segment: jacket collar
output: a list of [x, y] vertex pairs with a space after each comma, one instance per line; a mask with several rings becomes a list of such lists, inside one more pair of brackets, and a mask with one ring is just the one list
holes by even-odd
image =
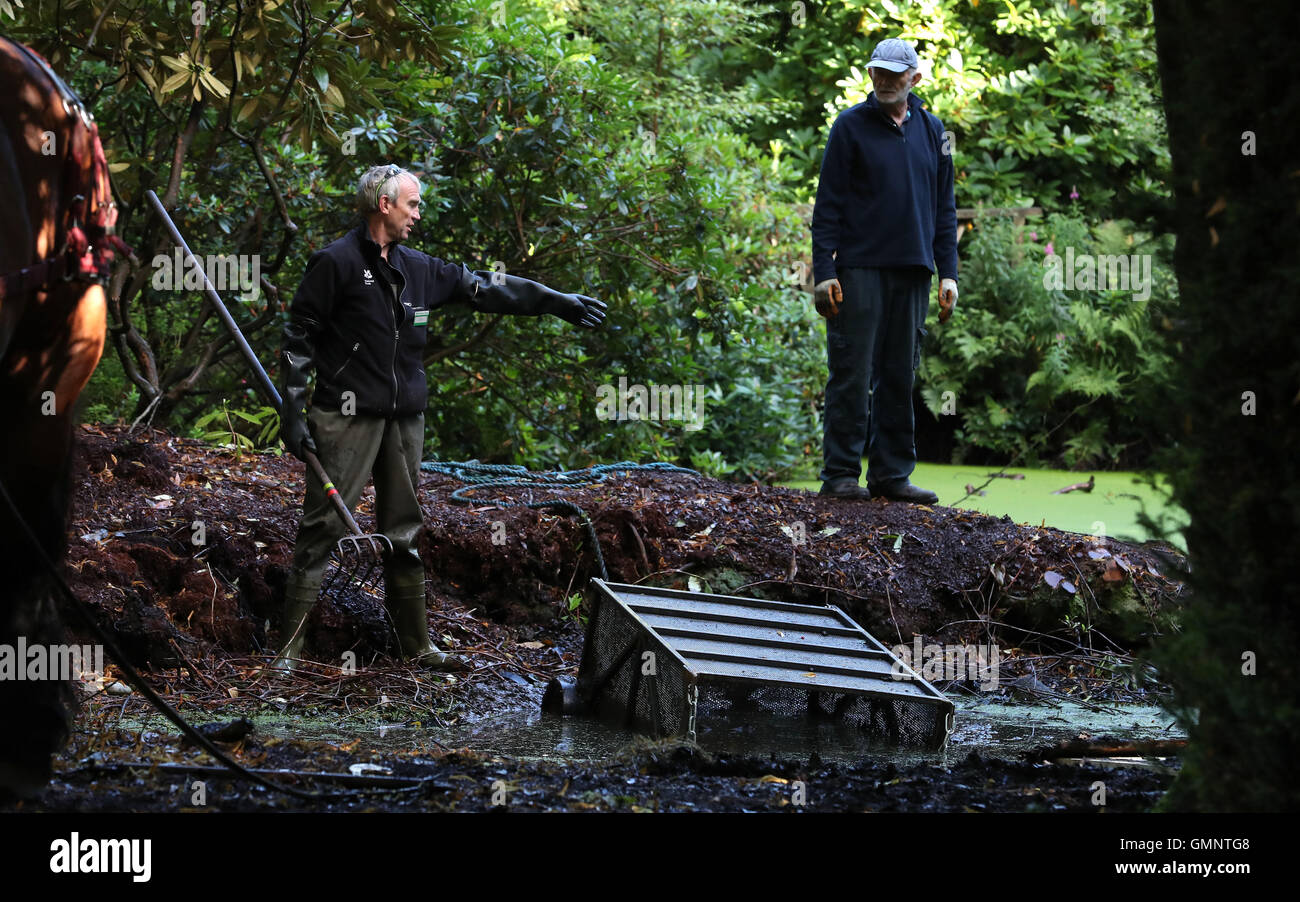
[[[354, 232], [362, 253], [367, 260], [373, 262], [380, 258], [381, 247], [370, 235], [368, 223], [363, 220], [356, 228]], [[389, 246], [389, 263], [395, 265], [395, 260], [401, 255], [400, 242], [392, 242]]]

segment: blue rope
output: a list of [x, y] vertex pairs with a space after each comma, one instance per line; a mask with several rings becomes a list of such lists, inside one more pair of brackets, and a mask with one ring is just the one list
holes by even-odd
[[488, 503], [501, 508], [520, 507], [560, 510], [578, 516], [587, 533], [601, 577], [608, 582], [609, 578], [598, 537], [591, 519], [583, 509], [571, 501], [560, 499], [551, 499], [535, 502], [520, 502], [497, 498], [470, 498], [465, 494], [474, 490], [501, 487], [538, 487], [554, 490], [582, 487], [603, 482], [608, 475], [633, 471], [651, 471], [659, 473], [681, 473], [699, 477], [699, 472], [665, 462], [639, 463], [628, 461], [594, 466], [578, 470], [541, 471], [535, 472], [519, 465], [485, 464], [473, 460], [464, 462], [425, 461], [421, 465], [421, 469], [451, 477], [466, 484], [452, 493], [450, 500], [457, 504]]

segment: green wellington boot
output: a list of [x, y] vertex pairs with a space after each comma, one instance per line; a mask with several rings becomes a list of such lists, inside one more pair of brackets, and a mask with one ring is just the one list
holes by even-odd
[[291, 576], [286, 591], [282, 636], [286, 640], [283, 648], [270, 666], [270, 670], [279, 673], [291, 673], [296, 667], [301, 657], [306, 634], [306, 620], [318, 597], [320, 586], [320, 581], [304, 583]]
[[404, 659], [420, 667], [431, 670], [463, 670], [467, 665], [463, 658], [441, 651], [431, 642], [428, 629], [423, 573], [412, 576], [386, 577], [386, 605], [395, 625]]

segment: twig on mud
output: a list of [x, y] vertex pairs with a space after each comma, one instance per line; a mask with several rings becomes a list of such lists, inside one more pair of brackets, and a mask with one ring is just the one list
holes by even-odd
[[210, 623], [214, 636], [216, 635], [215, 612], [215, 602], [219, 589], [217, 581], [212, 572], [211, 564], [207, 565], [208, 574], [213, 584], [213, 593], [210, 602]]
[[180, 648], [174, 637], [169, 637], [168, 642], [176, 653], [187, 666], [190, 673], [194, 674], [200, 678], [211, 688], [218, 691], [221, 687], [213, 681], [189, 659]]
[[570, 596], [570, 593], [572, 589], [573, 581], [576, 579], [576, 575], [581, 565], [581, 560], [579, 559], [575, 564], [570, 580], [562, 597], [567, 600]]
[[[989, 594], [989, 609], [981, 613], [968, 598], [969, 590], [961, 589], [960, 593], [964, 602], [969, 606], [976, 617], [977, 621], [985, 624], [984, 628], [986, 644], [993, 644], [992, 632], [988, 624], [992, 614], [992, 590]], [[974, 591], [984, 602], [983, 581]]]
[[784, 585], [802, 586], [808, 588], [832, 592], [865, 601], [878, 602], [878, 598], [873, 598], [851, 592], [846, 589], [826, 585], [801, 582], [793, 582], [787, 583], [781, 579], [769, 578], [745, 584], [737, 587], [734, 591], [740, 591], [751, 587], [768, 583], [780, 583]]
[[645, 566], [647, 572], [651, 570], [652, 566], [649, 561], [645, 546], [634, 525], [628, 521], [627, 526], [636, 542], [641, 558]]
[[552, 674], [545, 671], [541, 671], [526, 664], [516, 657], [511, 657], [503, 653], [472, 647], [457, 649], [458, 653], [480, 655], [494, 658], [516, 669], [541, 677], [550, 677]]
[[[708, 584], [708, 580], [681, 568], [668, 568], [647, 574], [637, 579], [634, 584], [640, 584], [653, 577], [663, 574], [676, 573], [690, 578], [692, 577]], [[767, 581], [777, 581], [775, 580], [764, 580]]]
[[1028, 635], [1032, 635], [1055, 641], [1061, 642], [1088, 654], [1103, 654], [1070, 641], [1059, 635], [1045, 633], [997, 620], [961, 620], [949, 621], [941, 627], [940, 631], [948, 627], [968, 623], [985, 623], [1018, 631]]
[[889, 589], [889, 581], [888, 577], [885, 581], [887, 600], [890, 613], [890, 620], [895, 626], [897, 636], [899, 645], [904, 645], [901, 633], [901, 629], [899, 629], [894, 613], [892, 605], [892, 596]]
[[145, 424], [147, 428], [151, 426], [156, 409], [164, 396], [165, 392], [158, 392], [153, 398], [147, 406], [132, 423], [127, 432], [128, 437], [132, 435], [143, 419], [148, 415], [148, 422]]
[[[387, 775], [356, 775], [348, 773], [255, 768], [246, 768], [252, 773], [270, 777], [288, 777], [332, 783], [353, 788], [375, 791], [405, 791], [415, 788], [430, 788], [448, 791], [454, 789], [454, 785], [434, 782], [432, 778], [402, 777]], [[229, 777], [230, 771], [225, 768], [206, 765], [178, 763], [157, 763], [145, 761], [128, 761], [114, 764], [93, 764], [61, 772], [60, 776], [65, 778], [79, 773], [119, 773], [130, 770], [141, 770], [165, 773], [186, 773], [219, 777]]]
[[454, 623], [462, 629], [486, 643], [491, 641], [487, 636], [475, 629], [470, 627], [466, 622], [470, 618], [464, 617], [456, 617], [445, 614], [439, 611], [430, 611], [429, 613], [438, 618]]
[[1096, 712], [1118, 715], [1123, 713], [1120, 709], [1095, 703], [1089, 700], [1052, 691], [1050, 697], [1069, 702]]

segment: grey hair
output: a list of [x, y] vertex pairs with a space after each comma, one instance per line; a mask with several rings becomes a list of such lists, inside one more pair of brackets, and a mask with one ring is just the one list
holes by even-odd
[[404, 176], [414, 182], [418, 190], [420, 181], [411, 173], [396, 164], [374, 166], [363, 174], [358, 182], [356, 199], [357, 209], [364, 216], [379, 212], [379, 198], [386, 195], [395, 202], [397, 198], [399, 179]]

